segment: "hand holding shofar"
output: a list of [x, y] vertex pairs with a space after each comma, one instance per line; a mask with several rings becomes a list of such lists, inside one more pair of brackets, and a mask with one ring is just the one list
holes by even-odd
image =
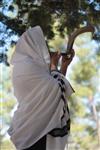
[[88, 25], [90, 26], [83, 27], [79, 29], [78, 29], [75, 31], [69, 36], [67, 48], [66, 52], [63, 54], [62, 55], [62, 59], [61, 72], [65, 75], [67, 71], [67, 69], [69, 65], [73, 59], [74, 55], [75, 55], [75, 51], [73, 49], [73, 45], [76, 37], [81, 34], [86, 32], [90, 32], [94, 33], [94, 31], [95, 31], [93, 26], [92, 25]]
[[90, 32], [94, 33], [94, 31], [95, 31], [93, 26], [90, 25], [90, 26], [83, 27], [79, 29], [78, 29], [72, 33], [69, 37], [68, 42], [67, 49], [65, 53], [51, 52], [50, 51], [51, 63], [51, 68], [50, 66], [51, 70], [53, 70], [57, 69], [58, 62], [61, 55], [62, 55], [62, 60], [61, 67], [60, 69], [61, 73], [65, 75], [68, 67], [72, 60], [75, 54], [74, 50], [73, 49], [73, 45], [76, 37], [81, 34], [86, 32]]

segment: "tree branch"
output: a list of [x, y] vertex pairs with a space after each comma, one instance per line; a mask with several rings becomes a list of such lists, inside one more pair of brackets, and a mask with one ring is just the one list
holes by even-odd
[[0, 11], [0, 21], [7, 26], [7, 28], [11, 29], [12, 30], [18, 34], [21, 35], [26, 29], [26, 25], [24, 25], [23, 26], [22, 21], [18, 20], [17, 18], [13, 19], [9, 19], [11, 18], [4, 16]]

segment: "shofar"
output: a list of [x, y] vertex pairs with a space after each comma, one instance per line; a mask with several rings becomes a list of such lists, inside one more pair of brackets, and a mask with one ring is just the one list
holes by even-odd
[[76, 37], [81, 34], [86, 32], [90, 32], [94, 33], [94, 31], [95, 31], [93, 26], [89, 25], [91, 26], [86, 26], [76, 30], [77, 31], [75, 31], [70, 35], [69, 36], [68, 42], [67, 51], [65, 52], [70, 53], [71, 48], [72, 50], [73, 44], [74, 42]]

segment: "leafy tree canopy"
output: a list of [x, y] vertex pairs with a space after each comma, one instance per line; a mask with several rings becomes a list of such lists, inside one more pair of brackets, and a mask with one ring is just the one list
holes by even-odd
[[[65, 35], [64, 34], [66, 28], [66, 34], [68, 34], [81, 25], [93, 24], [95, 26], [96, 30], [94, 37], [96, 40], [100, 40], [100, 35], [99, 30], [100, 32], [100, 25], [99, 27], [100, 21], [100, 1], [98, 0], [48, 0], [8, 0], [1, 0], [0, 3], [0, 22], [3, 24], [0, 24], [0, 30], [1, 34], [0, 41], [0, 47], [3, 48], [0, 52], [0, 62], [5, 61], [7, 66], [7, 57], [5, 53], [4, 54], [4, 49], [5, 49], [6, 52], [7, 48], [4, 48], [9, 40], [9, 43], [14, 44], [16, 40], [9, 38], [13, 35], [17, 35], [20, 36], [25, 30], [36, 25], [40, 25], [42, 28], [47, 39], [52, 39], [55, 35], [53, 28], [54, 23], [57, 19], [59, 23], [56, 27], [56, 28], [61, 35]], [[6, 42], [6, 39], [10, 39], [8, 40]]]

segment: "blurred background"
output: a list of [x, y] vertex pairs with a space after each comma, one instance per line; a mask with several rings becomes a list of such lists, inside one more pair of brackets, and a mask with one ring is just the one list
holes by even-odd
[[0, 146], [1, 150], [15, 150], [14, 146], [11, 142], [7, 133], [7, 130], [9, 127], [12, 116], [17, 107], [17, 102], [13, 92], [13, 88], [11, 80], [12, 67], [10, 63], [10, 60], [15, 48], [16, 43], [20, 36], [29, 28], [38, 25], [42, 27], [45, 37], [46, 41], [48, 44], [49, 49], [58, 50], [60, 45], [60, 50], [66, 50], [67, 43], [69, 35], [75, 30], [81, 27], [92, 24], [96, 30], [93, 36], [91, 33], [86, 33], [79, 35], [76, 39], [73, 47], [74, 47], [76, 53], [75, 57], [73, 61], [68, 69], [68, 73], [66, 76], [72, 85], [75, 90], [75, 94], [69, 99], [69, 104], [71, 116], [71, 135], [69, 139], [69, 150], [100, 150], [100, 0], [30, 0], [0, 0]]

